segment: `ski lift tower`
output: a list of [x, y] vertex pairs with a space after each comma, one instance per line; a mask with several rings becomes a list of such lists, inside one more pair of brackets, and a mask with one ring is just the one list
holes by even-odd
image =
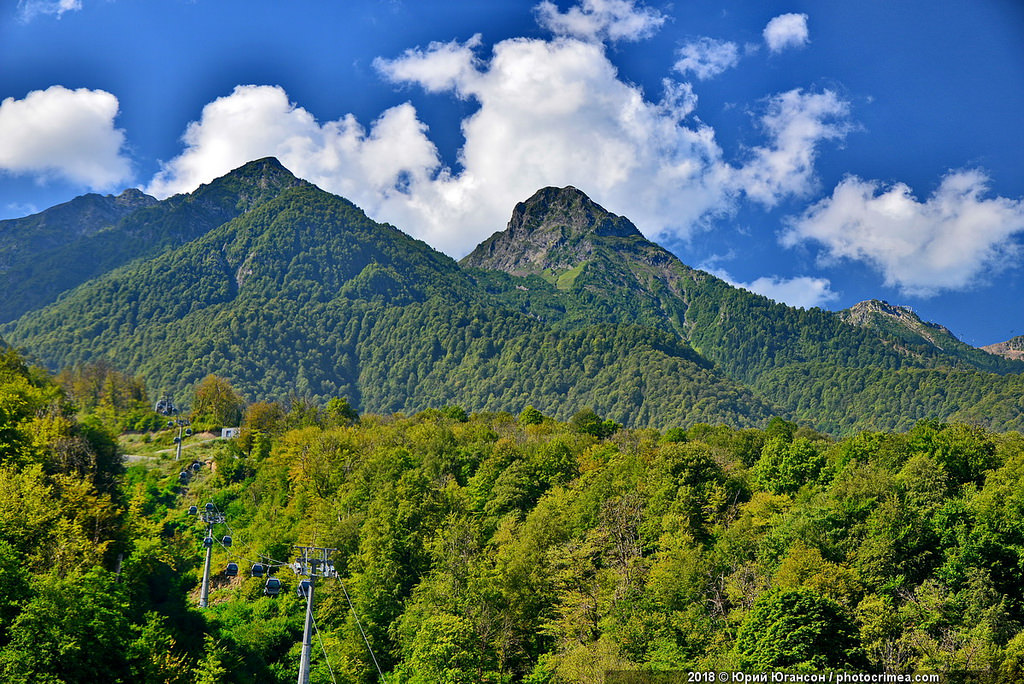
[[313, 612], [315, 581], [317, 577], [327, 578], [338, 576], [329, 557], [338, 549], [307, 546], [295, 546], [300, 557], [291, 565], [297, 575], [303, 575], [309, 578], [300, 582], [297, 588], [297, 592], [300, 598], [305, 597], [307, 602], [298, 684], [309, 684], [309, 677], [313, 624]]

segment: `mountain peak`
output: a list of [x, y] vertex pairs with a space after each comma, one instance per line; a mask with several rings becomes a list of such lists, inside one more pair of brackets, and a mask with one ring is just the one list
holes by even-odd
[[604, 237], [628, 237], [641, 235], [635, 226], [626, 218], [613, 214], [594, 202], [583, 192], [572, 186], [558, 188], [549, 186], [541, 189], [524, 202], [519, 203], [515, 208], [507, 230], [516, 237], [542, 232], [556, 232], [564, 239], [586, 237], [592, 234]]
[[981, 347], [984, 351], [1001, 356], [1008, 359], [1015, 360], [1024, 361], [1024, 336], [1017, 336], [1007, 341]]
[[226, 207], [230, 206], [231, 216], [225, 216], [223, 220], [228, 220], [238, 213], [247, 211], [264, 202], [277, 196], [285, 189], [302, 185], [312, 185], [298, 178], [274, 157], [266, 157], [249, 162], [206, 184], [202, 185], [194, 191], [184, 196], [190, 202], [212, 203], [216, 205]]
[[527, 200], [516, 205], [506, 230], [496, 233], [482, 243], [462, 261], [463, 265], [500, 270], [519, 275], [570, 269], [590, 259], [597, 245], [619, 239], [645, 240], [637, 229], [627, 218], [613, 214], [594, 202], [583, 192], [571, 185], [562, 188], [546, 187], [539, 190]]
[[943, 326], [935, 323], [923, 321], [910, 307], [891, 304], [883, 300], [872, 299], [858, 303], [839, 314], [846, 322], [863, 327], [890, 328], [895, 327], [925, 339], [931, 344], [941, 349], [948, 345], [950, 339], [956, 340], [955, 335]]

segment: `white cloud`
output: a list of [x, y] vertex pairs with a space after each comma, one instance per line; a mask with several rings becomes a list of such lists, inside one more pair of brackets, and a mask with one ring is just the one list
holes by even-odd
[[30, 174], [39, 178], [60, 177], [93, 189], [110, 189], [131, 177], [131, 161], [121, 152], [125, 142], [124, 131], [113, 127], [119, 104], [115, 96], [105, 91], [83, 89], [71, 90], [58, 85], [44, 90], [32, 91], [23, 99], [6, 98], [0, 105], [0, 170], [16, 174]]
[[[472, 101], [478, 106], [461, 123], [463, 138], [455, 169], [445, 165], [411, 103], [388, 110], [366, 129], [352, 115], [321, 123], [277, 86], [244, 86], [206, 106], [184, 135], [185, 151], [164, 165], [147, 190], [158, 196], [188, 191], [252, 159], [273, 154], [296, 174], [355, 202], [376, 219], [390, 222], [452, 256], [460, 256], [505, 224], [513, 207], [543, 186], [576, 185], [611, 211], [629, 216], [647, 236], [686, 238], [706, 226], [711, 217], [729, 214], [743, 194], [771, 207], [784, 195], [806, 193], [813, 184], [813, 161], [820, 141], [845, 135], [847, 106], [835, 94], [792, 91], [770, 99], [762, 123], [770, 143], [751, 150], [742, 167], [726, 163], [711, 128], [692, 115], [698, 102], [691, 84], [665, 80], [659, 101], [648, 99], [639, 87], [622, 81], [607, 55], [604, 43], [565, 37], [548, 40], [514, 38], [498, 42], [484, 58], [479, 35], [465, 42], [434, 43], [374, 64], [388, 81]], [[585, 4], [592, 14], [609, 5]]]
[[801, 47], [809, 41], [809, 34], [807, 24], [808, 14], [789, 13], [777, 16], [770, 20], [763, 31], [764, 40], [771, 52], [776, 53], [791, 47]]
[[206, 106], [184, 135], [185, 151], [165, 165], [146, 190], [158, 196], [187, 191], [257, 157], [275, 155], [296, 174], [357, 203], [378, 220], [389, 221], [451, 255], [465, 254], [484, 238], [505, 226], [513, 206], [546, 185], [576, 185], [613, 211], [627, 215], [652, 237], [666, 232], [686, 237], [710, 214], [727, 211], [732, 199], [731, 168], [724, 164], [710, 127], [687, 121], [697, 102], [690, 85], [666, 81], [664, 98], [657, 102], [647, 101], [639, 89], [620, 80], [602, 45], [565, 38], [552, 41], [513, 39], [495, 45], [490, 60], [480, 61], [474, 53], [478, 38], [465, 43], [437, 43], [390, 60], [377, 60], [377, 67], [388, 79], [475, 100], [480, 107], [461, 123], [465, 141], [459, 152], [460, 172], [445, 167], [411, 104], [388, 109], [367, 131], [351, 115], [323, 124], [291, 101], [279, 86], [243, 86]]
[[706, 37], [702, 37], [683, 46], [679, 53], [680, 58], [673, 67], [682, 74], [692, 73], [700, 80], [711, 78], [735, 66], [739, 61], [739, 47], [735, 42], [721, 41]]
[[765, 296], [774, 301], [801, 308], [824, 307], [827, 303], [837, 300], [839, 295], [832, 290], [829, 279], [804, 276], [789, 278], [781, 278], [777, 276], [760, 277], [749, 283], [739, 282], [733, 279], [727, 271], [717, 269], [708, 271], [734, 286]]
[[849, 104], [841, 99], [833, 91], [825, 90], [819, 93], [806, 93], [798, 88], [770, 98], [766, 114], [762, 117], [761, 124], [770, 139], [770, 145], [755, 147], [748, 162], [738, 170], [736, 180], [747, 196], [769, 207], [773, 206], [785, 195], [804, 196], [815, 187], [814, 163], [821, 141], [841, 139], [853, 128], [849, 121]]
[[404, 104], [385, 110], [367, 132], [351, 115], [321, 124], [306, 110], [290, 102], [280, 86], [237, 86], [232, 93], [205, 106], [200, 120], [190, 124], [183, 137], [186, 147], [184, 153], [165, 164], [146, 190], [159, 197], [191, 190], [253, 159], [273, 155], [296, 174], [372, 210], [411, 183], [422, 183], [438, 166], [436, 148], [425, 136], [426, 128], [417, 118], [412, 105]]
[[[601, 45], [569, 39], [550, 41], [511, 39], [494, 46], [492, 59], [469, 70], [451, 68], [451, 45], [440, 46], [435, 50], [377, 62], [383, 74], [397, 82], [417, 83], [429, 88], [439, 82], [448, 82], [448, 88], [461, 97], [475, 99], [480, 108], [461, 124], [466, 143], [459, 152], [463, 170], [458, 176], [445, 176], [416, 194], [426, 208], [415, 223], [429, 222], [426, 231], [455, 251], [465, 251], [505, 223], [511, 207], [545, 185], [574, 184], [616, 212], [628, 215], [649, 235], [667, 231], [686, 235], [709, 213], [722, 210], [727, 206], [729, 169], [724, 164], [712, 130], [704, 125], [683, 123], [697, 101], [687, 84], [665, 83], [666, 96], [657, 104], [646, 100], [639, 89], [621, 81]], [[462, 226], [463, 235], [442, 235], [454, 226]], [[436, 53], [437, 70], [429, 68]], [[456, 71], [459, 77], [446, 81]]]
[[415, 82], [429, 92], [456, 91], [459, 96], [465, 96], [461, 89], [464, 85], [473, 83], [479, 66], [474, 50], [482, 44], [481, 34], [476, 34], [465, 43], [454, 41], [446, 43], [432, 42], [425, 51], [418, 48], [406, 50], [400, 58], [393, 60], [375, 59], [375, 66], [380, 70], [385, 72], [392, 81]]
[[931, 296], [945, 290], [958, 290], [972, 286], [987, 275], [1004, 268], [1021, 254], [1021, 246], [1014, 239], [1024, 232], [1024, 201], [1000, 197], [988, 198], [988, 177], [978, 170], [960, 170], [946, 175], [935, 192], [924, 203], [915, 198], [907, 185], [900, 182], [884, 189], [879, 181], [864, 181], [856, 177], [848, 177], [838, 184], [831, 196], [815, 204], [793, 222], [782, 238], [783, 245], [792, 246], [802, 241], [812, 240], [824, 245], [828, 258], [860, 260], [868, 263], [884, 275], [886, 284], [897, 287], [908, 295]]
[[582, 0], [581, 5], [574, 6], [562, 13], [551, 0], [544, 0], [535, 7], [538, 23], [555, 34], [590, 41], [641, 40], [654, 34], [667, 19], [664, 15], [633, 0]]
[[71, 11], [76, 11], [82, 8], [81, 0], [19, 0], [18, 7], [20, 16], [23, 21], [30, 21], [37, 16], [42, 14], [55, 15], [59, 18], [66, 12]]

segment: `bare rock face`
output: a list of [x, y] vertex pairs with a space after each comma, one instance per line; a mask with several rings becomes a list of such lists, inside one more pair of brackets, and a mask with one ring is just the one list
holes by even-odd
[[595, 250], [595, 244], [618, 238], [643, 238], [636, 227], [627, 219], [609, 212], [595, 203], [581, 191], [571, 186], [561, 188], [547, 187], [540, 190], [527, 200], [516, 205], [506, 230], [496, 233], [482, 243], [470, 254], [462, 260], [462, 265], [504, 271], [514, 275], [527, 275], [550, 271], [564, 271], [590, 260]]
[[859, 303], [846, 310], [837, 313], [846, 322], [857, 326], [897, 332], [919, 338], [939, 349], [945, 349], [957, 343], [961, 344], [949, 330], [942, 325], [924, 321], [909, 307], [895, 305], [879, 300], [868, 300]]
[[1020, 360], [1024, 361], [1024, 335], [1013, 338], [1007, 341], [981, 347], [984, 351], [1013, 360]]

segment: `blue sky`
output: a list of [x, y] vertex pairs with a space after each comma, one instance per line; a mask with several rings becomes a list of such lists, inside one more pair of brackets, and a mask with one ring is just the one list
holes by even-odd
[[89, 191], [111, 193], [133, 185], [161, 197], [191, 189], [253, 158], [274, 154], [293, 171], [457, 258], [505, 224], [514, 205], [545, 185], [574, 185], [676, 253], [685, 262], [792, 305], [840, 309], [872, 297], [910, 306], [926, 320], [942, 323], [967, 342], [981, 346], [1024, 333], [1024, 163], [1024, 5], [1016, 0], [711, 1], [551, 0], [473, 2], [200, 0], [7, 0], [0, 7], [0, 218], [23, 216]]

